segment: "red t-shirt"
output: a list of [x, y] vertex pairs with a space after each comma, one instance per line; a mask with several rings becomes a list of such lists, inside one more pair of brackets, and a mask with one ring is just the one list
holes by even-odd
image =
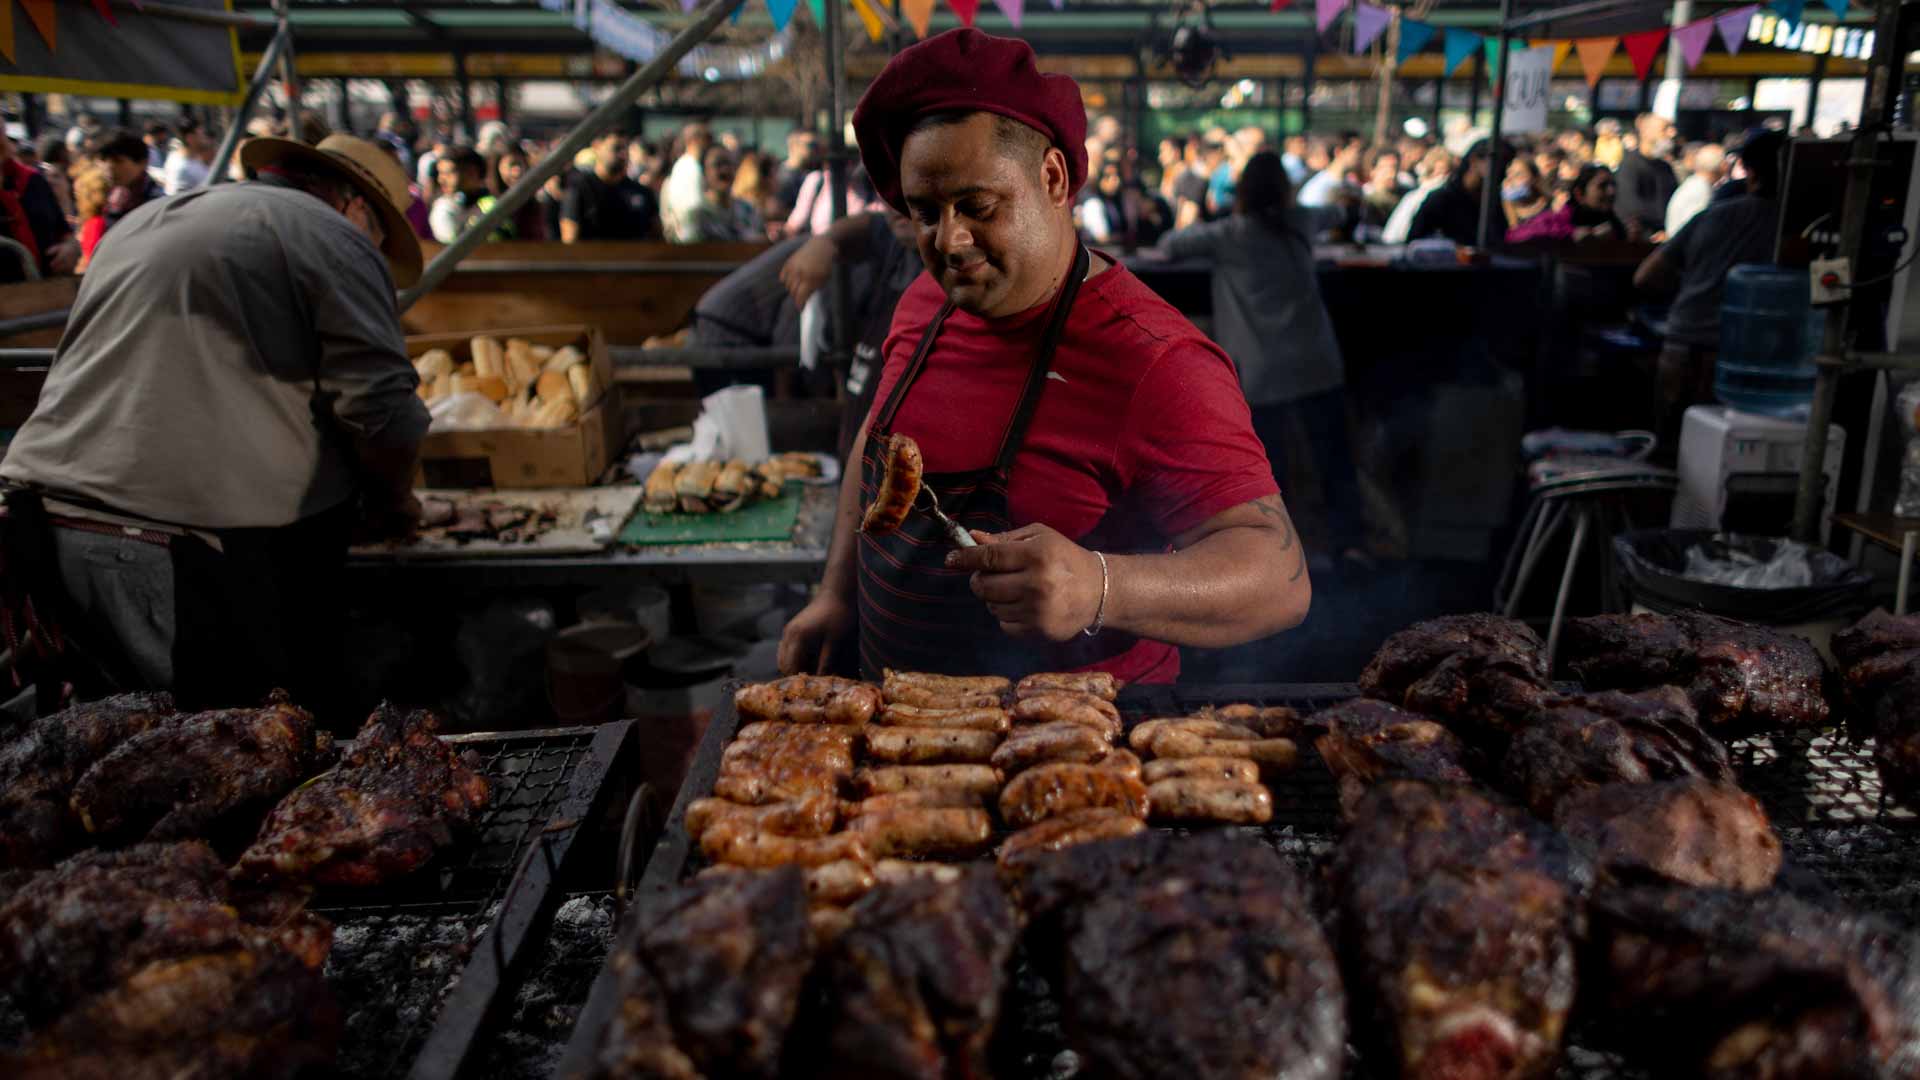
[[[1039, 406], [1011, 469], [1008, 498], [1014, 526], [1042, 522], [1084, 546], [1112, 553], [1162, 552], [1176, 536], [1226, 510], [1278, 490], [1231, 361], [1222, 350], [1124, 268], [1116, 264], [1083, 285], [1063, 332]], [[898, 411], [893, 428], [918, 441], [928, 473], [990, 468], [1020, 397], [1046, 325], [1047, 303], [1021, 314], [991, 321], [957, 310], [949, 316], [923, 371]], [[932, 277], [923, 272], [900, 299], [884, 349], [885, 364], [874, 407], [876, 413], [899, 379], [946, 296]], [[1129, 682], [1171, 682], [1179, 673], [1178, 650], [1165, 642], [1143, 641], [1098, 666]]]

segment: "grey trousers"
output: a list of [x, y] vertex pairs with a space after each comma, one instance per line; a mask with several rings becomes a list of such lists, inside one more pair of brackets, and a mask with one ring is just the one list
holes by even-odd
[[129, 537], [55, 528], [54, 543], [61, 576], [89, 640], [116, 643], [121, 653], [119, 659], [99, 658], [105, 663], [126, 665], [131, 669], [108, 672], [124, 686], [167, 687], [174, 685], [173, 654], [175, 639], [175, 580], [171, 555], [168, 548]]

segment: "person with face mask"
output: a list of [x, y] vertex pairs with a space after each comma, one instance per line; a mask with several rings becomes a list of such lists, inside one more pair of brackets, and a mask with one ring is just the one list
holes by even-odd
[[1598, 163], [1590, 163], [1582, 168], [1569, 187], [1567, 201], [1560, 207], [1538, 215], [1510, 230], [1507, 238], [1512, 244], [1534, 240], [1574, 241], [1601, 240], [1637, 242], [1645, 235], [1637, 223], [1623, 221], [1615, 211], [1617, 184], [1613, 171]]
[[[1548, 190], [1534, 161], [1523, 155], [1517, 155], [1507, 168], [1501, 191], [1501, 201], [1509, 230], [1537, 217], [1550, 209], [1551, 201]], [[1509, 239], [1515, 239], [1510, 232]]]
[[1633, 149], [1624, 151], [1617, 170], [1618, 195], [1617, 212], [1624, 222], [1637, 224], [1648, 236], [1663, 240], [1667, 207], [1680, 183], [1672, 162], [1668, 160], [1674, 141], [1675, 128], [1672, 121], [1652, 113], [1643, 113], [1635, 121], [1637, 143]]
[[421, 248], [403, 215], [408, 179], [392, 156], [371, 142], [336, 134], [313, 146], [286, 138], [255, 138], [242, 145], [239, 159], [258, 180], [197, 187], [128, 212], [93, 256], [35, 410], [14, 438], [0, 471], [6, 492], [5, 540], [11, 581], [25, 584], [39, 619], [57, 622], [66, 662], [39, 686], [74, 683], [83, 697], [125, 690], [171, 690], [184, 709], [256, 706], [276, 687], [319, 716], [339, 718], [342, 580], [350, 535], [385, 536], [407, 532], [420, 515], [410, 487], [428, 420], [395, 305], [395, 289], [419, 279]]
[[[1072, 78], [1041, 73], [1028, 44], [963, 27], [932, 37], [897, 54], [863, 96], [853, 118], [861, 153], [878, 196], [911, 219], [924, 272], [902, 296], [884, 347], [876, 400], [850, 455], [825, 576], [813, 601], [788, 624], [779, 647], [783, 672], [858, 670], [874, 678], [885, 668], [1017, 676], [1049, 670], [1102, 670], [1128, 682], [1170, 682], [1179, 674], [1179, 646], [1231, 646], [1299, 624], [1311, 599], [1305, 556], [1280, 497], [1231, 359], [1123, 267], [1079, 244], [1071, 207], [1087, 176], [1085, 107]], [[881, 449], [897, 434], [915, 439], [924, 458], [924, 484], [978, 545], [957, 548], [929, 514], [912, 512], [896, 533], [861, 534], [861, 513], [884, 477]]]

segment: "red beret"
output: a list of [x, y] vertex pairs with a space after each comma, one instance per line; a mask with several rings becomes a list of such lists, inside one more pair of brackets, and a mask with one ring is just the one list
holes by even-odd
[[1071, 77], [1039, 72], [1032, 48], [1023, 40], [993, 36], [971, 28], [956, 28], [918, 43], [896, 54], [862, 96], [852, 119], [865, 168], [877, 193], [897, 210], [907, 212], [899, 178], [901, 149], [909, 129], [917, 119], [935, 112], [987, 112], [1006, 116], [1044, 133], [1066, 155], [1071, 193], [1077, 193], [1087, 178], [1086, 115], [1079, 88]]

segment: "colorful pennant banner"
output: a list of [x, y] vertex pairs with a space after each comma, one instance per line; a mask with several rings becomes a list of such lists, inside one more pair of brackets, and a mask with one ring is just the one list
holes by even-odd
[[926, 38], [935, 0], [901, 0], [901, 13], [914, 31], [917, 38]]
[[1586, 80], [1590, 88], [1594, 88], [1601, 77], [1608, 62], [1618, 46], [1620, 38], [1616, 37], [1576, 39], [1573, 46], [1579, 57]]
[[1574, 44], [1571, 39], [1560, 39], [1542, 44], [1553, 47], [1553, 55], [1548, 68], [1550, 74], [1557, 71]]
[[1408, 58], [1421, 52], [1436, 36], [1437, 28], [1430, 24], [1402, 18], [1400, 28], [1396, 64], [1405, 62]]
[[19, 0], [20, 5], [51, 51], [56, 50], [57, 26], [53, 0]]
[[1737, 55], [1744, 40], [1751, 18], [1758, 10], [1758, 5], [1747, 5], [1721, 14], [1713, 20], [1724, 48], [1731, 55]]
[[1349, 5], [1352, 0], [1316, 0], [1316, 21], [1318, 32], [1324, 34], [1330, 26]]
[[885, 35], [885, 23], [873, 5], [873, 0], [851, 0], [854, 11], [861, 21], [871, 41], [879, 42]]
[[1783, 20], [1792, 25], [1800, 25], [1803, 21], [1803, 16], [1806, 0], [1774, 0], [1766, 6]]
[[1281, 11], [1291, 6], [1294, 0], [1272, 0], [1270, 7], [1270, 11], [1276, 13]]
[[[1492, 85], [1499, 86], [1500, 72], [1505, 69], [1498, 56], [1498, 38], [1485, 38], [1483, 45], [1486, 61], [1486, 73]], [[1528, 48], [1530, 43], [1521, 39], [1509, 39], [1508, 46], [1509, 52]]]
[[1698, 65], [1707, 46], [1714, 34], [1715, 24], [1713, 20], [1703, 20], [1672, 29], [1673, 37], [1680, 43], [1685, 69], [1689, 72]]
[[1353, 53], [1363, 53], [1386, 29], [1392, 20], [1392, 14], [1388, 9], [1368, 3], [1363, 0], [1356, 0], [1354, 7], [1354, 30]]
[[1463, 61], [1481, 49], [1482, 36], [1472, 32], [1448, 27], [1445, 31], [1444, 50], [1445, 57], [1444, 74], [1449, 78]]
[[1024, 11], [1024, 0], [995, 0], [996, 6], [1016, 30], [1021, 27]]
[[798, 0], [766, 0], [769, 15], [776, 32], [784, 29], [791, 19]]
[[973, 27], [980, 0], [948, 0], [949, 5], [963, 25], [969, 27]]
[[[1829, 9], [1833, 11], [1836, 17], [1844, 18], [1849, 8], [1849, 4], [1848, 0], [1824, 0]], [[96, 0], [97, 4], [104, 3], [104, 0]]]
[[1669, 33], [1668, 28], [1662, 27], [1621, 36], [1621, 41], [1633, 64], [1636, 76], [1640, 81], [1645, 81], [1658, 54]]

